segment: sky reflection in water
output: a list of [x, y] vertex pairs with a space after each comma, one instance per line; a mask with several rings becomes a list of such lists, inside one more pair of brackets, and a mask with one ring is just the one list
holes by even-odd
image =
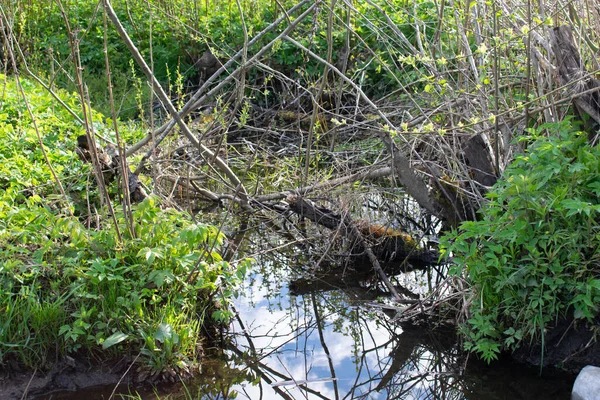
[[[263, 285], [261, 277], [256, 276], [245, 289], [245, 297], [238, 299], [236, 306], [261, 363], [281, 375], [261, 369], [276, 387], [262, 383], [263, 399], [280, 398], [282, 391], [293, 399], [312, 399], [359, 398], [378, 399], [401, 398], [409, 399], [426, 398], [435, 393], [440, 394], [438, 384], [444, 382], [448, 390], [443, 398], [461, 398], [457, 389], [452, 390], [453, 375], [447, 373], [447, 367], [455, 364], [455, 358], [449, 355], [453, 352], [451, 347], [446, 355], [439, 351], [432, 353], [426, 345], [433, 343], [420, 331], [418, 336], [403, 333], [402, 329], [389, 321], [388, 317], [381, 312], [368, 312], [357, 304], [347, 304], [347, 296], [332, 292], [301, 296], [289, 296], [286, 286], [276, 287]], [[240, 398], [261, 399], [261, 388], [247, 384], [237, 388]], [[236, 324], [233, 330], [236, 334], [238, 348], [249, 351], [248, 338], [243, 333], [240, 325]], [[316, 299], [319, 317], [323, 322], [322, 336], [325, 346], [321, 343], [312, 302], [312, 298]], [[325, 347], [330, 355], [337, 385], [337, 396], [327, 355]], [[305, 384], [311, 391], [302, 390], [293, 382]]]

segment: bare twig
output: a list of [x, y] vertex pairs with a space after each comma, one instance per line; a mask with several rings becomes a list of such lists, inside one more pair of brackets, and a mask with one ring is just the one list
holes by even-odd
[[[244, 54], [244, 49], [241, 49], [233, 56], [212, 75], [204, 83], [188, 101], [184, 106], [179, 113], [180, 118], [184, 118], [193, 110], [198, 108], [206, 98], [210, 97], [232, 80], [233, 80], [245, 65], [240, 67], [233, 72], [208, 93], [204, 96], [202, 96], [210, 85], [224, 72], [238, 60]], [[132, 155], [152, 139], [152, 135], [156, 135], [155, 146], [162, 141], [176, 124], [175, 118], [171, 120], [152, 132], [147, 137], [127, 149], [127, 156]], [[246, 63], [249, 64], [270, 50], [274, 44], [281, 40], [281, 37], [287, 34], [292, 30], [310, 13], [308, 9], [297, 18], [276, 38], [261, 48], [258, 54]], [[248, 42], [248, 47], [252, 46], [286, 19], [285, 17], [280, 17]], [[288, 15], [299, 9], [306, 4], [309, 0], [303, 0], [288, 11]], [[310, 9], [314, 8], [314, 4]]]
[[243, 206], [247, 206], [248, 202], [248, 198], [246, 190], [241, 181], [237, 176], [221, 158], [204, 145], [198, 141], [175, 108], [139, 52], [120, 22], [111, 5], [109, 0], [104, 0], [104, 4], [106, 12], [109, 18], [136, 61], [154, 87], [158, 96], [189, 141], [200, 150], [201, 155], [208, 159], [214, 160], [215, 166], [225, 174], [231, 183], [234, 190], [240, 194]]

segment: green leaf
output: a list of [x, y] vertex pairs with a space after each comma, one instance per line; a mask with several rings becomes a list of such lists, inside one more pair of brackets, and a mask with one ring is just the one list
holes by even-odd
[[174, 334], [173, 329], [171, 325], [166, 323], [161, 323], [156, 331], [153, 336], [154, 338], [155, 339], [162, 343], [164, 343], [172, 338], [173, 334]]
[[113, 334], [105, 340], [102, 344], [103, 351], [127, 339], [129, 335], [125, 334], [122, 332], [118, 331]]

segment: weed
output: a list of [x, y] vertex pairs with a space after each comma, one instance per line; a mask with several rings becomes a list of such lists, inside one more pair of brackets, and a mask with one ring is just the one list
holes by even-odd
[[[517, 157], [504, 176], [488, 194], [489, 202], [481, 211], [479, 221], [462, 223], [461, 227], [444, 238], [445, 251], [455, 258], [454, 274], [466, 274], [474, 288], [474, 298], [471, 305], [471, 316], [463, 329], [466, 339], [466, 348], [479, 354], [488, 361], [495, 359], [502, 349], [514, 349], [522, 340], [544, 340], [544, 332], [554, 321], [572, 311], [576, 319], [591, 323], [599, 313], [600, 289], [600, 173], [600, 148], [589, 146], [586, 135], [574, 130], [570, 120], [543, 126], [531, 132], [529, 140], [533, 143], [526, 153]], [[551, 133], [548, 138], [541, 135], [546, 130]]]
[[[247, 261], [235, 267], [223, 261], [218, 251], [225, 237], [213, 226], [192, 222], [190, 215], [161, 207], [159, 199], [151, 196], [133, 207], [133, 231], [129, 230], [121, 207], [115, 214], [116, 225], [107, 221], [102, 210], [97, 217], [98, 223], [92, 228], [85, 226], [79, 218], [84, 210], [79, 204], [86, 195], [88, 167], [79, 161], [72, 148], [82, 129], [66, 111], [56, 106], [50, 95], [28, 81], [22, 80], [39, 126], [48, 155], [61, 180], [68, 183], [68, 203], [59, 200], [48, 166], [36, 145], [36, 138], [13, 82], [0, 75], [7, 88], [0, 114], [16, 116], [0, 120], [0, 190], [0, 355], [0, 362], [14, 357], [27, 367], [48, 367], [57, 355], [103, 353], [104, 357], [140, 352], [142, 362], [155, 372], [168, 371], [188, 372], [198, 361], [197, 352], [201, 341], [203, 328], [213, 323], [211, 317], [216, 300], [220, 301], [218, 320], [226, 319], [228, 304], [243, 276]], [[74, 102], [74, 98], [63, 92], [58, 92], [66, 103]], [[101, 122], [95, 122], [100, 132], [108, 132]], [[117, 229], [124, 233], [122, 241], [117, 238]], [[94, 114], [95, 119], [102, 122], [103, 116]]]

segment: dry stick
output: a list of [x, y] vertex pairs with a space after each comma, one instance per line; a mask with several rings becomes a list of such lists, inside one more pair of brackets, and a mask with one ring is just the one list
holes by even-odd
[[37, 371], [37, 368], [35, 368], [24, 390], [22, 395], [21, 400], [23, 400], [27, 399], [28, 396], [27, 396], [29, 389], [30, 386], [35, 375]]
[[436, 28], [434, 37], [431, 48], [432, 48], [432, 59], [436, 60], [436, 46], [439, 46], [440, 54], [442, 54], [441, 42], [440, 41], [441, 32], [443, 21], [445, 6], [446, 1], [442, 1], [439, 9], [438, 16], [438, 23]]
[[[196, 109], [208, 99], [213, 96], [238, 75], [244, 66], [241, 66], [224, 79], [216, 86], [200, 98], [204, 90], [227, 67], [233, 63], [234, 58], [232, 58], [208, 79], [192, 98], [188, 101], [179, 114], [183, 118], [189, 114], [192, 110]], [[297, 25], [309, 15], [316, 6], [316, 2], [299, 16], [280, 34], [274, 39], [266, 45], [262, 47], [258, 53], [248, 60], [247, 64], [250, 65], [258, 62], [257, 60], [286, 35], [290, 33]], [[159, 134], [154, 143], [152, 148], [145, 154], [144, 159], [148, 159], [154, 150], [170, 132], [174, 125], [174, 120], [171, 120], [167, 123], [153, 132]], [[126, 155], [128, 156], [132, 154], [145, 143], [144, 139], [128, 149]], [[143, 168], [143, 160], [135, 171], [138, 172]], [[234, 57], [241, 55], [242, 51], [241, 49]], [[249, 42], [250, 46], [256, 38]]]
[[392, 167], [382, 167], [384, 168], [373, 169], [369, 168], [365, 171], [361, 171], [347, 176], [308, 186], [303, 187], [290, 191], [278, 192], [256, 197], [254, 201], [261, 203], [269, 201], [279, 200], [287, 197], [292, 192], [296, 192], [303, 195], [316, 190], [329, 189], [342, 185], [349, 182], [360, 181], [368, 179], [376, 179], [388, 176], [392, 174]]
[[307, 139], [305, 155], [305, 169], [302, 178], [303, 185], [307, 181], [309, 176], [310, 162], [311, 157], [310, 156], [315, 127], [319, 112], [319, 106], [318, 102], [320, 101], [327, 82], [327, 75], [329, 74], [329, 70], [328, 66], [332, 61], [333, 42], [332, 35], [333, 13], [337, 0], [331, 0], [331, 2], [328, 19], [327, 32], [327, 41], [328, 45], [327, 52], [327, 60], [329, 64], [324, 64], [321, 80], [316, 96], [312, 96], [313, 110], [310, 123]]
[[[216, 89], [220, 90], [224, 85], [234, 79], [235, 74], [239, 72], [239, 68], [218, 85], [205, 96], [201, 98], [202, 95], [212, 83], [238, 59], [242, 56], [244, 50], [241, 49], [204, 82], [204, 83], [188, 101], [179, 113], [180, 117], [183, 118], [189, 114], [192, 110], [197, 108], [197, 104], [206, 98], [216, 93]], [[168, 134], [176, 122], [172, 119], [152, 132], [153, 133], [132, 146], [127, 151], [127, 156], [131, 155], [149, 142], [152, 138], [152, 134], [158, 135], [155, 142], [154, 146], [157, 146]], [[270, 49], [284, 34], [291, 27], [297, 26], [308, 14], [308, 10], [306, 11], [289, 25], [284, 32], [263, 47], [259, 53], [261, 55]], [[248, 47], [252, 46], [280, 24], [287, 16], [282, 16], [267, 27], [251, 40], [248, 43]], [[308, 2], [308, 0], [304, 0], [288, 10], [288, 14], [293, 13]], [[308, 9], [311, 10], [316, 6], [314, 5]], [[254, 56], [250, 61], [255, 60]]]
[[288, 13], [283, 6], [279, 1], [280, 0], [274, 0], [277, 5], [282, 11], [285, 16], [285, 17], [289, 24], [290, 22], [291, 24], [291, 20], [288, 14]]
[[22, 64], [24, 67], [27, 74], [42, 86], [45, 90], [49, 92], [56, 101], [66, 110], [71, 114], [76, 121], [82, 125], [84, 125], [84, 121], [51, 89], [51, 87], [44, 82], [34, 73], [29, 69], [26, 58], [22, 51], [20, 47], [17, 42], [15, 47], [17, 50], [21, 59]]
[[[201, 263], [202, 258], [199, 258], [189, 274], [186, 280], [187, 282], [191, 282], [191, 278], [196, 276], [196, 274]], [[227, 217], [231, 211], [232, 205], [230, 204], [226, 211], [225, 218], [223, 218], [220, 226], [218, 226], [218, 233], [223, 231], [223, 228], [228, 218]], [[206, 249], [206, 244], [205, 247], [205, 251], [210, 254], [214, 249], [217, 245], [218, 238], [218, 234], [216, 234], [214, 239], [210, 245], [210, 249]], [[246, 176], [251, 166], [252, 157], [247, 160], [246, 168], [244, 173]], [[233, 196], [232, 201], [235, 202], [239, 201], [237, 198], [237, 192]], [[250, 209], [250, 204], [246, 206]]]
[[136, 356], [127, 369], [122, 375], [119, 380], [116, 384], [111, 393], [108, 400], [111, 400], [114, 396], [118, 387], [124, 378], [135, 364], [137, 360], [141, 354], [141, 350]]
[[[398, 159], [398, 163], [409, 168], [401, 170], [397, 168], [397, 172], [402, 183], [419, 204], [434, 215], [439, 215], [439, 212], [434, 205], [429, 195], [428, 190], [426, 185], [410, 167], [410, 161], [403, 153], [397, 153], [392, 155]], [[306, 52], [318, 61], [325, 64], [329, 64], [329, 68], [337, 74], [340, 78], [346, 82], [356, 90], [359, 95], [379, 116], [388, 126], [391, 130], [397, 130], [392, 123], [386, 116], [370, 99], [363, 91], [363, 90], [334, 66], [295, 40], [288, 36], [283, 38], [302, 50]], [[421, 156], [413, 149], [416, 158], [428, 168], [433, 176], [436, 176], [428, 164], [424, 162]]]
[[[531, 55], [531, 28], [532, 30], [531, 21], [532, 23], [531, 14], [531, 0], [527, 0], [527, 24], [528, 22], [527, 36], [525, 40], [526, 52], [526, 77], [525, 98], [529, 100], [529, 96], [531, 88], [531, 66], [532, 62]], [[525, 117], [525, 126], [528, 126], [530, 116], [529, 111], [529, 105], [526, 104], [524, 107]], [[495, 0], [493, 4], [494, 16], [494, 36], [496, 36], [496, 27], [497, 23], [496, 8], [496, 3]], [[496, 72], [494, 72], [495, 81], [497, 79]], [[497, 59], [494, 65], [497, 69]], [[495, 47], [497, 49], [497, 43]]]
[[122, 143], [120, 138], [115, 109], [114, 104], [113, 89], [111, 77], [111, 72], [108, 51], [108, 43], [107, 34], [108, 28], [107, 24], [106, 13], [103, 13], [104, 37], [105, 66], [108, 85], [109, 97], [113, 127], [116, 137], [119, 160], [121, 171], [122, 193], [123, 193], [122, 202], [123, 214], [125, 217], [130, 234], [133, 239], [136, 235], [131, 207], [131, 203], [129, 185], [129, 175], [130, 171], [126, 160]]
[[[387, 21], [387, 25], [395, 34], [398, 37], [409, 53], [416, 56], [421, 55], [425, 56], [425, 54], [414, 47], [404, 34], [393, 21], [390, 17], [381, 7], [370, 0], [366, 0], [368, 4], [369, 4], [380, 12]], [[400, 81], [387, 65], [387, 63], [381, 63], [389, 74], [390, 72], [394, 78], [404, 90], [405, 93], [409, 95], [410, 100], [414, 103], [421, 113], [424, 113], [420, 106], [410, 93]], [[434, 63], [428, 62], [423, 62], [423, 64], [429, 73], [431, 75], [437, 77], [439, 73]], [[435, 85], [438, 90], [441, 91], [440, 85], [436, 83]], [[369, 48], [370, 52], [375, 53]], [[377, 29], [373, 26], [374, 30]]]
[[[155, 124], [153, 108], [155, 92], [153, 85], [151, 88], [149, 104], [150, 130], [150, 135], [148, 135], [151, 139], [152, 143], [151, 150], [147, 158], [152, 157], [152, 159], [156, 159], [156, 139], [154, 129], [155, 131]], [[154, 67], [153, 48], [153, 7], [149, 4], [148, 8], [149, 12], [149, 54], [152, 74], [154, 75], [155, 71]], [[137, 169], [135, 170], [134, 174], [139, 175], [144, 166], [144, 157], [140, 162]], [[152, 165], [152, 176], [157, 176], [158, 172], [155, 165]]]
[[[122, 236], [119, 227], [105, 183], [101, 165], [98, 156], [92, 123], [88, 116], [88, 111], [86, 105], [86, 99], [82, 75], [82, 69], [78, 43], [73, 32], [72, 32], [68, 18], [63, 6], [61, 0], [56, 0], [59, 8], [65, 22], [65, 26], [71, 48], [73, 61], [82, 110], [85, 130], [94, 171], [103, 201], [107, 204], [108, 210], [112, 218], [118, 238], [119, 243], [122, 242]], [[92, 114], [90, 108], [89, 113], [90, 119]]]
[[108, 16], [112, 22], [123, 41], [130, 51], [132, 55], [147, 77], [154, 87], [158, 96], [166, 107], [171, 116], [177, 123], [184, 134], [192, 144], [200, 150], [200, 154], [207, 160], [213, 161], [216, 167], [222, 171], [228, 178], [236, 192], [239, 192], [243, 206], [247, 206], [248, 202], [248, 195], [243, 185], [237, 176], [221, 158], [204, 145], [197, 140], [179, 114], [164, 91], [161, 86], [125, 30], [111, 5], [109, 0], [104, 0], [104, 5]]
[[[245, 89], [247, 60], [248, 38], [247, 27], [243, 13], [243, 9], [238, 0], [236, 0], [237, 7], [240, 14], [240, 18], [244, 35], [244, 41], [242, 49], [242, 59], [239, 74], [239, 79], [236, 83], [236, 89], [234, 97], [234, 106], [229, 115], [235, 116], [238, 112], [245, 97]], [[218, 142], [214, 151], [215, 154], [219, 154], [225, 141], [225, 146], [224, 151], [227, 158], [227, 133], [234, 121], [232, 117], [227, 124], [222, 127], [223, 134], [220, 135]], [[215, 117], [215, 120], [206, 131], [207, 136], [210, 132], [210, 128], [217, 123], [220, 115]], [[226, 105], [222, 113], [225, 114], [227, 107]], [[155, 142], [153, 149], [156, 145]]]
[[[516, 32], [522, 32], [523, 28], [527, 28], [527, 38], [524, 39], [527, 49], [527, 56], [529, 61], [531, 51], [535, 57], [544, 67], [550, 71], [555, 68], [541, 53], [538, 49], [530, 45], [531, 37], [535, 38], [537, 42], [543, 46], [549, 55], [553, 54], [552, 46], [537, 33], [533, 29], [543, 27], [543, 21], [537, 24], [533, 28], [530, 14], [530, 10], [528, 9], [527, 21], [523, 20], [518, 14], [513, 12], [505, 2], [496, 0], [495, 4], [499, 3], [502, 8], [503, 13], [507, 15], [514, 15], [517, 22], [512, 23], [513, 30]], [[524, 117], [526, 124], [530, 116], [549, 109], [554, 109], [558, 104], [545, 105], [530, 112], [528, 108], [535, 101], [540, 101], [551, 94], [568, 86], [575, 82], [571, 81], [556, 89], [550, 91], [549, 93], [540, 95], [535, 99], [524, 103], [525, 111], [524, 116], [513, 117], [511, 121], [516, 121]], [[585, 112], [592, 111], [591, 117], [600, 123], [600, 116], [590, 108], [582, 101], [577, 101], [577, 97], [572, 97], [573, 101], [583, 108]], [[561, 9], [572, 6], [570, 2], [561, 5]], [[557, 6], [555, 18], [557, 18], [559, 10]], [[529, 81], [528, 84], [526, 93], [529, 94]], [[527, 79], [529, 79], [530, 71], [527, 71]], [[593, 76], [593, 72], [587, 76]], [[505, 114], [514, 110], [508, 110]], [[528, 8], [530, 6], [528, 1]]]
[[[373, 49], [372, 50], [362, 37], [356, 33], [348, 23], [342, 22], [343, 26], [347, 29], [347, 32], [352, 33], [355, 39], [359, 41], [374, 58], [378, 60], [383, 69], [394, 78], [400, 89], [402, 91], [406, 94], [413, 105], [421, 114], [425, 114], [425, 113], [420, 104], [415, 99], [409, 89], [410, 85], [406, 85], [398, 78], [393, 70], [380, 57]], [[346, 1], [347, 6], [355, 12], [359, 12], [353, 6], [350, 1]], [[409, 51], [413, 54], [418, 55], [415, 48], [409, 43]], [[401, 38], [407, 39], [399, 30], [396, 34]], [[430, 74], [436, 76], [437, 74], [436, 70], [430, 70]], [[377, 33], [377, 27], [371, 24], [371, 28]], [[391, 26], [393, 30], [398, 28], [395, 25]], [[349, 53], [346, 57], [350, 57]], [[341, 72], [345, 74], [345, 70]], [[358, 98], [357, 100], [357, 106], [358, 104]]]
[[235, 0], [237, 5], [243, 30], [244, 40], [242, 49], [241, 70], [239, 74], [240, 76], [238, 83], [238, 91], [237, 96], [235, 100], [235, 109], [239, 108], [240, 105], [245, 96], [245, 85], [246, 71], [248, 52], [248, 33], [243, 11], [242, 7], [239, 0]]
[[[498, 76], [499, 66], [498, 43], [499, 40], [498, 35], [498, 20], [496, 8], [497, 7], [494, 1], [492, 7], [493, 19], [494, 41], [494, 61], [493, 65], [494, 83], [494, 112], [497, 116], [499, 108], [499, 80]], [[494, 124], [494, 146], [496, 162], [496, 173], [501, 174], [500, 164], [499, 125], [499, 119], [495, 117]], [[528, 70], [530, 66], [530, 54], [528, 54]], [[529, 83], [527, 85], [528, 88]]]
[[[580, 97], [600, 91], [600, 87], [594, 87], [561, 99], [556, 101], [552, 104], [547, 104], [531, 110], [529, 115], [534, 115], [550, 108], [577, 100]], [[546, 97], [559, 92], [563, 90], [568, 89], [575, 84], [592, 76], [600, 71], [593, 71], [578, 79], [568, 82], [561, 86], [546, 93], [546, 96], [539, 96], [532, 100], [522, 104], [532, 104], [542, 99], [542, 97]], [[519, 120], [525, 118], [525, 114], [523, 112], [522, 114], [512, 117], [505, 121], [506, 123], [510, 122], [514, 122]], [[517, 110], [517, 107], [498, 113], [497, 117], [505, 116]], [[474, 124], [463, 125], [463, 129], [465, 128], [472, 127]], [[482, 130], [487, 131], [494, 128], [490, 127]]]
[[[194, 109], [197, 109], [206, 99], [211, 97], [237, 76], [244, 67], [245, 66], [241, 66], [233, 72], [207, 93], [203, 95], [203, 89], [205, 88], [216, 79], [219, 74], [232, 64], [234, 60], [232, 59], [222, 66], [216, 73], [212, 75], [183, 108], [182, 111], [186, 115]], [[247, 65], [253, 65], [262, 56], [266, 53], [277, 43], [283, 38], [294, 30], [306, 17], [310, 15], [317, 6], [317, 4], [314, 4], [300, 15], [274, 39], [264, 46], [252, 57], [247, 61]], [[252, 45], [256, 38], [255, 38], [249, 42], [249, 46]], [[242, 54], [242, 50], [240, 50], [235, 57]]]
[[[113, 209], [111, 200], [108, 193], [104, 179], [104, 175], [101, 170], [100, 163], [98, 163], [100, 179], [102, 179], [102, 183], [103, 189], [105, 193], [107, 205], [115, 226], [115, 230], [120, 243], [122, 240], [122, 236], [120, 228], [118, 224], [116, 216]], [[88, 138], [92, 138], [93, 143], [89, 144], [90, 149], [93, 149], [93, 153], [98, 161], [98, 152], [95, 141], [94, 136], [95, 131], [93, 123], [89, 125], [89, 134]], [[85, 84], [84, 90], [85, 96], [84, 101], [85, 99], [87, 107], [87, 111], [89, 114], [89, 121], [93, 121], [93, 116], [89, 93], [87, 86]], [[79, 52], [78, 57], [79, 59]]]
[[[341, 67], [341, 71], [344, 75], [346, 73], [350, 56], [350, 35], [352, 30], [350, 26], [351, 22], [351, 14], [350, 5], [347, 5], [346, 10], [346, 30], [344, 46], [342, 49], [341, 61], [341, 65], [338, 63]], [[343, 81], [340, 80], [338, 84], [338, 90], [337, 95], [335, 99], [336, 103], [335, 108], [335, 114], [340, 116], [340, 110], [342, 101], [343, 89]], [[334, 151], [337, 139], [338, 133], [338, 127], [334, 126], [331, 133], [330, 151]]]

